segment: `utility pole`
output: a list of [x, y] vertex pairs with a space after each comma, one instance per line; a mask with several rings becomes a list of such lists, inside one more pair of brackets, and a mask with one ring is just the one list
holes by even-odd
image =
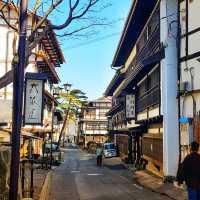
[[18, 60], [14, 69], [13, 91], [13, 112], [12, 123], [13, 121], [12, 128], [12, 145], [11, 164], [10, 179], [10, 183], [9, 200], [17, 200], [18, 192], [18, 186], [19, 170], [20, 156], [19, 152], [20, 148], [20, 137], [22, 121], [22, 114], [23, 98], [24, 80], [25, 58], [26, 50], [25, 52], [26, 46], [26, 42], [27, 16], [27, 12], [28, 0], [20, 0], [20, 4], [19, 27], [19, 41], [18, 50], [17, 54]]

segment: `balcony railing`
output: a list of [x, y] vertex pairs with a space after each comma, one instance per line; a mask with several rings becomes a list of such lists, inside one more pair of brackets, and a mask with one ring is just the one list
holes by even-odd
[[154, 87], [146, 92], [140, 97], [136, 100], [136, 113], [141, 112], [148, 108], [156, 105], [159, 104], [160, 100], [160, 89], [158, 85]]
[[152, 15], [149, 19], [143, 30], [140, 35], [136, 43], [136, 55], [133, 59], [127, 71], [126, 76], [127, 77], [128, 77], [134, 72], [136, 73], [141, 69], [142, 65], [142, 61], [158, 52], [160, 49], [160, 30], [159, 15], [160, 11], [159, 10], [159, 5], [158, 8], [155, 9]]

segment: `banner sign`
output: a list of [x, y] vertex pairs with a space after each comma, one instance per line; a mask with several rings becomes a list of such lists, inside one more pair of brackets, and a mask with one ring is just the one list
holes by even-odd
[[135, 95], [126, 95], [126, 118], [128, 119], [135, 118]]
[[27, 125], [42, 125], [43, 123], [43, 101], [44, 87], [44, 83], [46, 79], [46, 74], [38, 73], [28, 73], [26, 74], [25, 89], [25, 95], [24, 114], [24, 124]]

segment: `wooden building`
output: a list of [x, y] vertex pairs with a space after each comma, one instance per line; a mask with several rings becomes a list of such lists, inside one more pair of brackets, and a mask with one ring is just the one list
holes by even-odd
[[110, 129], [113, 133], [115, 137], [115, 141], [119, 148], [121, 155], [136, 166], [140, 165], [144, 166], [158, 175], [168, 177], [175, 176], [178, 164], [179, 143], [178, 136], [178, 130], [177, 87], [177, 43], [173, 36], [177, 34], [177, 25], [178, 7], [176, 0], [154, 0], [152, 1], [144, 0], [142, 1], [133, 1], [131, 8], [126, 21], [122, 35], [120, 40], [112, 63], [112, 67], [117, 69], [116, 73], [107, 88], [105, 94], [112, 97], [112, 108], [107, 114], [110, 121]]
[[81, 118], [79, 123], [81, 128], [80, 129], [80, 135], [84, 142], [84, 144], [86, 147], [88, 142], [103, 143], [108, 140], [108, 130], [107, 132], [108, 126], [108, 121], [106, 115], [106, 114], [111, 107], [111, 99], [108, 97], [102, 97], [98, 99], [93, 101], [88, 102], [86, 109], [83, 112], [83, 117]]
[[[25, 70], [25, 72], [40, 73], [46, 73], [47, 77], [47, 81], [45, 82], [44, 103], [44, 109], [43, 126], [27, 126], [23, 127], [23, 132], [27, 132], [27, 135], [33, 134], [31, 135], [36, 138], [39, 137], [43, 138], [44, 134], [49, 134], [53, 131], [51, 130], [52, 116], [52, 108], [53, 102], [57, 103], [53, 95], [53, 88], [54, 84], [58, 84], [60, 80], [56, 71], [56, 68], [60, 66], [64, 61], [64, 57], [58, 41], [54, 32], [51, 28], [51, 25], [46, 21], [41, 28], [40, 32], [36, 33], [35, 37], [37, 37], [46, 26], [48, 26], [49, 30], [47, 34], [41, 39], [33, 50], [32, 49], [32, 54], [29, 58], [28, 65]], [[12, 68], [12, 62], [15, 52], [17, 48], [17, 42], [18, 36], [16, 32], [9, 27], [0, 16], [0, 38], [1, 48], [5, 50], [0, 52], [0, 78]], [[13, 89], [13, 85], [12, 83], [0, 90], [0, 124], [2, 128], [11, 129], [12, 117], [12, 109]], [[4, 12], [8, 22], [12, 24], [16, 23], [18, 15], [14, 6], [10, 3], [7, 4], [9, 5], [4, 7]], [[27, 30], [27, 36], [30, 36], [33, 27], [36, 21], [40, 20], [40, 16], [36, 16], [30, 11], [28, 11]], [[3, 132], [0, 135], [0, 140], [5, 142], [3, 136]], [[4, 1], [0, 1], [0, 8], [4, 5]], [[42, 140], [37, 140], [41, 147], [42, 143]], [[56, 115], [60, 113], [55, 112], [55, 116]], [[40, 154], [42, 149], [40, 148]]]
[[180, 126], [180, 130], [181, 158], [182, 160], [189, 152], [189, 144], [194, 140], [200, 143], [200, 103], [200, 84], [199, 80], [200, 68], [200, 41], [199, 37], [200, 31], [200, 26], [199, 19], [200, 15], [199, 11], [200, 5], [200, 1], [196, 0], [179, 0], [179, 39], [180, 37], [179, 44], [179, 81], [179, 98], [180, 102], [179, 107]]

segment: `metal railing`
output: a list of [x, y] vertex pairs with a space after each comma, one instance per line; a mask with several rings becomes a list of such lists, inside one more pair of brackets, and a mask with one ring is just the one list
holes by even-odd
[[148, 21], [140, 35], [136, 43], [136, 51], [137, 51], [136, 55], [133, 59], [126, 73], [126, 77], [129, 77], [131, 73], [139, 71], [141, 68], [142, 61], [159, 51], [160, 47], [160, 24], [158, 18], [159, 20], [159, 12], [160, 14], [159, 8], [156, 8], [154, 12]]
[[136, 103], [136, 113], [141, 112], [148, 108], [158, 104], [160, 103], [160, 90], [159, 85], [157, 85], [155, 86], [146, 92], [141, 96], [137, 98]]

